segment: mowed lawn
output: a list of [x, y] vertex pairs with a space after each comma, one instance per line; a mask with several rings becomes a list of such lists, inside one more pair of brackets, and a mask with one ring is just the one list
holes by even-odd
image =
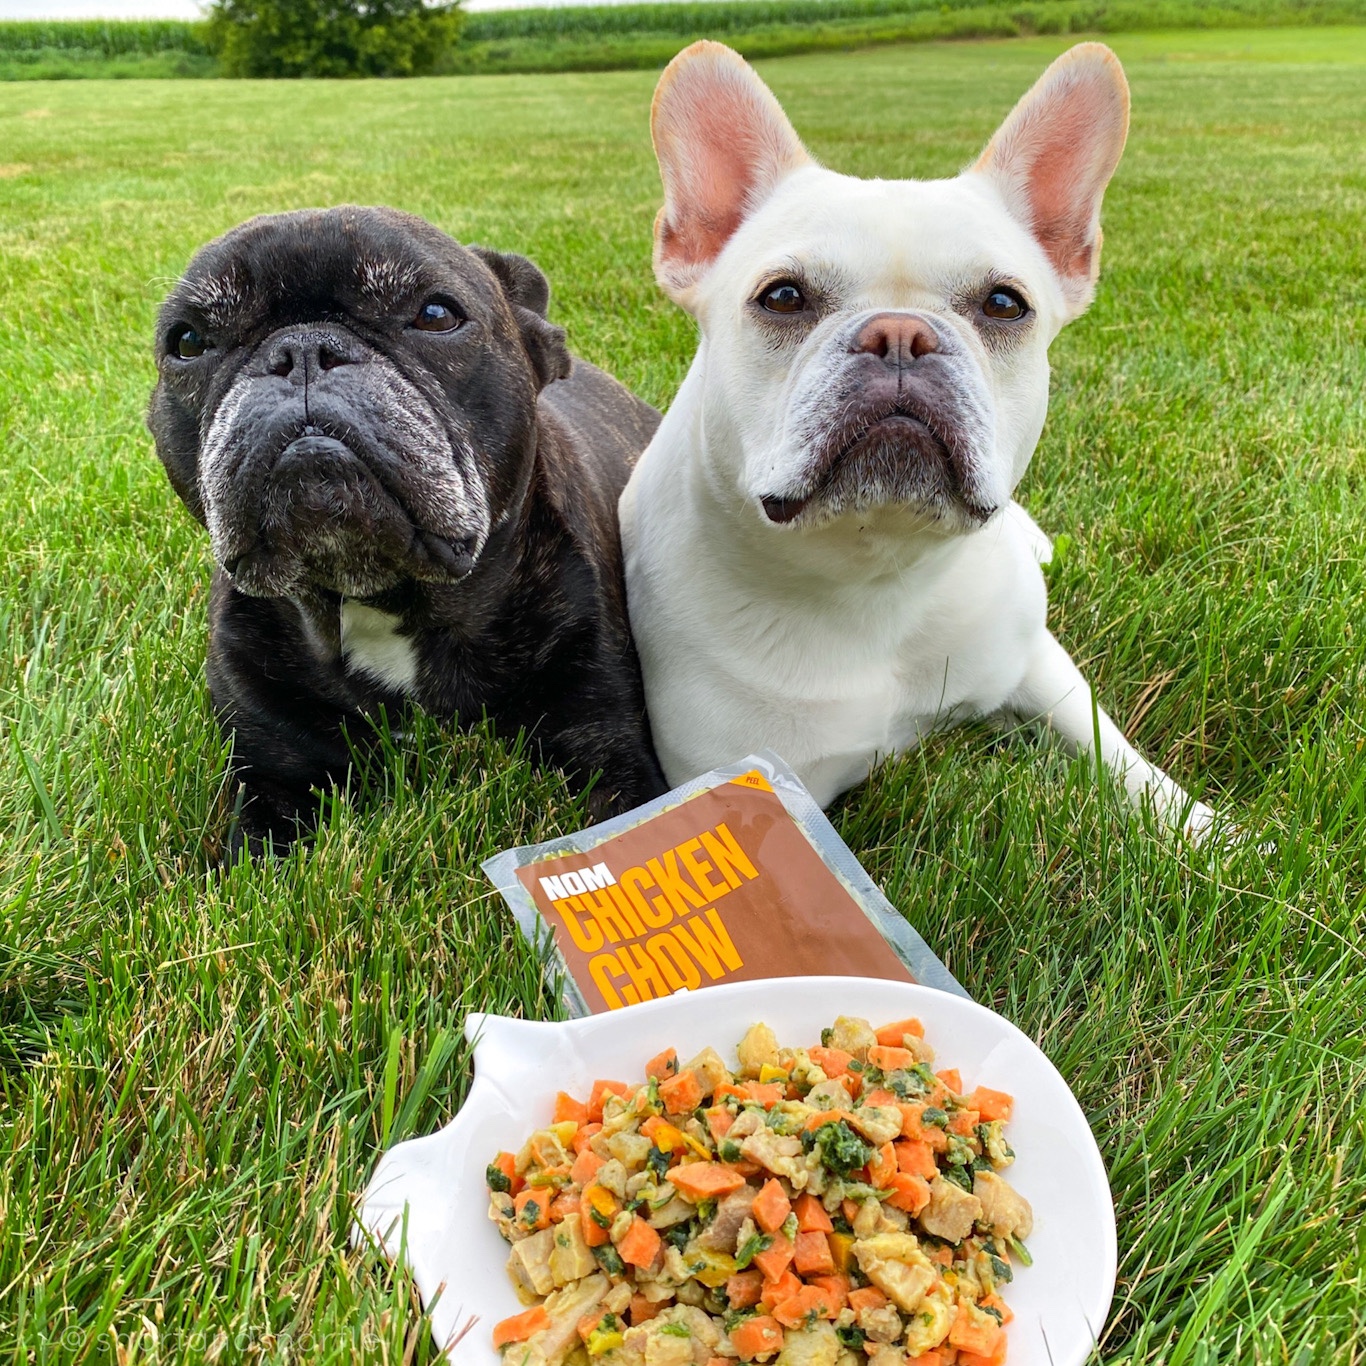
[[[646, 128], [652, 73], [338, 84], [135, 82], [0, 85], [0, 1354], [23, 1362], [430, 1361], [436, 1355], [405, 1278], [347, 1247], [352, 1204], [383, 1146], [447, 1121], [470, 1080], [459, 1028], [468, 1009], [546, 1014], [553, 1006], [477, 865], [493, 851], [581, 826], [583, 809], [501, 739], [419, 725], [369, 795], [335, 802], [314, 848], [223, 872], [216, 863], [232, 802], [203, 684], [208, 545], [166, 484], [143, 425], [154, 309], [197, 245], [253, 213], [348, 201], [394, 203], [464, 238], [529, 253], [548, 271], [573, 347], [663, 406], [686, 370], [694, 330], [652, 284], [648, 241], [659, 192]], [[1120, 1280], [1098, 1359], [1156, 1365], [1360, 1362], [1366, 1340], [1362, 858], [1366, 811], [1366, 399], [1366, 28], [1119, 38], [1134, 93], [1133, 135], [1106, 205], [1105, 269], [1095, 307], [1056, 343], [1053, 412], [1020, 497], [1059, 544], [1051, 621], [1138, 745], [1261, 840], [1227, 856], [1183, 847], [1127, 813], [1109, 783], [1036, 740], [964, 730], [882, 770], [835, 813], [847, 841], [970, 991], [1033, 1034], [1077, 1091], [1114, 1179]], [[841, 170], [884, 177], [948, 175], [969, 159], [1063, 41], [902, 48], [771, 62], [762, 68], [815, 154]]]

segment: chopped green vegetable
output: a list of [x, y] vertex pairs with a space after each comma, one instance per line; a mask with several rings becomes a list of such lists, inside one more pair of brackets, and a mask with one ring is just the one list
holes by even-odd
[[769, 1249], [773, 1243], [772, 1235], [754, 1233], [738, 1250], [736, 1256], [736, 1270], [742, 1270], [749, 1266], [755, 1256]]
[[696, 1218], [703, 1224], [710, 1222], [716, 1213], [718, 1201], [714, 1198], [707, 1198], [698, 1202], [696, 1208]]
[[646, 1158], [647, 1166], [656, 1179], [663, 1179], [669, 1170], [671, 1154], [652, 1146]]
[[511, 1182], [508, 1176], [498, 1166], [491, 1164], [486, 1169], [486, 1184], [491, 1191], [499, 1193], [509, 1193], [511, 1189]]
[[941, 1128], [947, 1128], [949, 1121], [949, 1114], [942, 1108], [930, 1106], [925, 1108], [921, 1115], [921, 1123]]
[[783, 1237], [790, 1241], [795, 1241], [798, 1231], [798, 1221], [795, 1213], [789, 1213], [780, 1228], [780, 1231]]
[[594, 1256], [604, 1271], [613, 1276], [623, 1276], [626, 1267], [616, 1248], [609, 1243], [592, 1249]]
[[672, 1226], [662, 1234], [665, 1243], [681, 1251], [691, 1239], [691, 1222], [684, 1222]]
[[518, 1217], [520, 1221], [529, 1228], [534, 1228], [541, 1218], [541, 1207], [536, 1200], [528, 1200], [523, 1207]]
[[836, 1328], [836, 1337], [843, 1346], [857, 1352], [862, 1349], [866, 1341], [866, 1335], [864, 1331], [855, 1325]]
[[814, 1151], [822, 1165], [840, 1177], [846, 1177], [853, 1171], [865, 1165], [874, 1151], [860, 1139], [844, 1120], [828, 1122], [814, 1130], [806, 1130], [802, 1137], [803, 1147], [808, 1152]]
[[740, 1145], [731, 1139], [723, 1139], [719, 1146], [718, 1154], [721, 1161], [731, 1163], [741, 1161], [742, 1154]]
[[1024, 1266], [1028, 1267], [1033, 1265], [1033, 1259], [1025, 1245], [1019, 1239], [1012, 1235], [1008, 1240], [1009, 1245], [1011, 1250]]
[[687, 1324], [679, 1322], [671, 1322], [660, 1327], [659, 1332], [663, 1335], [684, 1338], [691, 1338], [691, 1331]]

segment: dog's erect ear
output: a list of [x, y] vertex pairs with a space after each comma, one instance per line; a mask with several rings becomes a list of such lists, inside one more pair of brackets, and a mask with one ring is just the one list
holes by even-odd
[[688, 308], [690, 294], [736, 229], [790, 171], [811, 161], [775, 97], [738, 53], [721, 44], [701, 40], [677, 55], [662, 74], [652, 103], [651, 130], [664, 188], [664, 204], [655, 222], [654, 267], [662, 288], [681, 305]]
[[1099, 218], [1103, 194], [1123, 151], [1129, 123], [1129, 91], [1122, 67], [1111, 49], [1096, 42], [1076, 45], [1052, 63], [1003, 123], [971, 170], [993, 180], [1013, 217], [1028, 227], [1044, 249], [1062, 285], [1073, 317], [1082, 312], [1090, 301], [1098, 273], [1102, 237]]
[[542, 387], [555, 380], [567, 377], [571, 367], [571, 359], [566, 343], [564, 330], [549, 323], [546, 316], [550, 295], [549, 283], [539, 268], [527, 258], [514, 253], [504, 253], [474, 246], [471, 251], [490, 269], [502, 286], [520, 330], [524, 345]]

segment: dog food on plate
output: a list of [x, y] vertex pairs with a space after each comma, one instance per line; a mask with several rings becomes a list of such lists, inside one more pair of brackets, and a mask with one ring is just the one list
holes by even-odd
[[999, 1173], [1015, 1160], [1005, 1134], [1013, 1098], [982, 1086], [966, 1093], [956, 1070], [933, 1071], [934, 1055], [914, 1018], [874, 1028], [862, 1018], [840, 1017], [808, 1048], [782, 1047], [766, 1024], [754, 1024], [739, 1043], [733, 1069], [713, 1047], [682, 1064], [671, 1048], [646, 1063], [644, 1083], [596, 1080], [586, 1100], [559, 1093], [551, 1124], [533, 1134], [518, 1153], [499, 1153], [488, 1168], [490, 1215], [512, 1248], [507, 1270], [527, 1310], [495, 1325], [493, 1339], [508, 1366], [722, 1366], [781, 1358], [781, 1366], [1001, 1366], [1011, 1313], [1001, 1296], [1033, 1225], [1030, 1206]]

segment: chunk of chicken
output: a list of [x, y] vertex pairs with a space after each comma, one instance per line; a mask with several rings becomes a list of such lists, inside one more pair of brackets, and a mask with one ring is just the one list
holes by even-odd
[[731, 1074], [720, 1054], [713, 1047], [706, 1047], [680, 1070], [692, 1071], [696, 1076], [704, 1096], [711, 1096], [718, 1086], [730, 1080]]
[[876, 1035], [868, 1021], [858, 1017], [841, 1016], [836, 1019], [831, 1031], [829, 1046], [848, 1052], [861, 1061], [866, 1061], [868, 1049], [877, 1043]]
[[979, 1198], [937, 1175], [930, 1183], [931, 1199], [919, 1216], [919, 1223], [926, 1232], [952, 1243], [961, 1242], [972, 1230], [973, 1224], [982, 1216], [983, 1208]]
[[776, 1359], [775, 1366], [835, 1366], [841, 1353], [841, 1348], [833, 1323], [819, 1320], [814, 1323], [798, 1330], [787, 1330], [783, 1347]]
[[698, 1245], [707, 1250], [734, 1254], [737, 1245], [736, 1238], [741, 1226], [750, 1215], [758, 1192], [755, 1187], [748, 1184], [726, 1196], [719, 1203], [714, 1217], [697, 1239]]
[[915, 1315], [909, 1321], [904, 1342], [906, 1353], [912, 1358], [940, 1345], [948, 1335], [955, 1317], [955, 1303], [953, 1290], [941, 1279], [922, 1300]]
[[768, 1130], [762, 1130], [747, 1137], [740, 1147], [744, 1157], [759, 1164], [774, 1174], [787, 1178], [796, 1191], [803, 1190], [807, 1183], [808, 1173], [802, 1158], [801, 1140], [795, 1137], [782, 1137]]
[[556, 1287], [562, 1287], [597, 1271], [597, 1262], [583, 1235], [580, 1214], [574, 1213], [567, 1216], [550, 1231], [554, 1236], [554, 1245], [547, 1261]]
[[900, 1316], [892, 1304], [885, 1304], [876, 1308], [863, 1308], [857, 1315], [857, 1325], [865, 1334], [868, 1340], [873, 1343], [891, 1344], [899, 1340], [903, 1331], [903, 1326]]
[[1012, 1237], [1025, 1238], [1032, 1232], [1032, 1209], [1028, 1201], [1004, 1180], [993, 1172], [979, 1172], [975, 1174], [973, 1194], [980, 1203], [982, 1212], [979, 1217], [988, 1225], [995, 1236], [1004, 1239]]
[[852, 1096], [843, 1076], [822, 1081], [811, 1089], [804, 1099], [806, 1104], [815, 1110], [849, 1109], [852, 1104]]
[[939, 1277], [935, 1267], [921, 1249], [915, 1235], [898, 1233], [884, 1233], [854, 1242], [852, 1249], [863, 1274], [903, 1312], [911, 1314], [917, 1311], [923, 1298]]
[[778, 1066], [778, 1043], [773, 1030], [765, 1024], [757, 1023], [748, 1030], [737, 1047], [740, 1075], [749, 1078], [758, 1078], [763, 1065]]
[[580, 1319], [602, 1301], [608, 1292], [609, 1284], [607, 1277], [599, 1273], [557, 1292], [545, 1301], [544, 1306], [551, 1319], [550, 1324], [526, 1341], [523, 1354], [519, 1356], [518, 1366], [561, 1366], [570, 1352], [580, 1342], [577, 1326]]
[[903, 1120], [901, 1111], [894, 1106], [876, 1106], [866, 1105], [851, 1111], [847, 1121], [852, 1128], [877, 1147], [900, 1136]]
[[550, 1267], [550, 1257], [554, 1247], [552, 1230], [548, 1228], [515, 1243], [507, 1263], [507, 1272], [524, 1297], [548, 1295], [555, 1287], [554, 1277]]

